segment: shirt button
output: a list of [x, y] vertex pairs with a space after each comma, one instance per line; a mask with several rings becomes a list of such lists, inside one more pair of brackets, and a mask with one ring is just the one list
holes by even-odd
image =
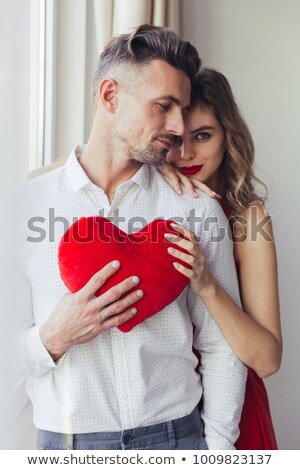
[[130, 435], [126, 434], [125, 436], [124, 434], [123, 441], [125, 445], [127, 445], [131, 443], [132, 441], [132, 437]]

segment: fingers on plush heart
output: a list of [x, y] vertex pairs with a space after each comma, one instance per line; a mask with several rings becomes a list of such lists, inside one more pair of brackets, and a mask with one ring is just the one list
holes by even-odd
[[169, 254], [177, 259], [173, 264], [176, 270], [180, 272], [190, 280], [192, 289], [196, 294], [201, 295], [212, 280], [212, 277], [208, 270], [205, 258], [202, 252], [196, 236], [195, 234], [183, 226], [176, 224], [171, 224], [174, 230], [181, 234], [182, 238], [177, 237], [170, 234], [165, 234], [166, 238], [173, 243], [174, 246], [168, 248], [167, 250]]
[[190, 279], [194, 277], [196, 269], [201, 262], [204, 257], [203, 256], [196, 237], [195, 234], [183, 226], [173, 223], [171, 223], [172, 228], [178, 232], [181, 236], [179, 237], [175, 235], [169, 233], [165, 234], [165, 238], [172, 242], [176, 247], [168, 247], [167, 251], [173, 256], [183, 263], [174, 262], [173, 264], [175, 268], [181, 272]]

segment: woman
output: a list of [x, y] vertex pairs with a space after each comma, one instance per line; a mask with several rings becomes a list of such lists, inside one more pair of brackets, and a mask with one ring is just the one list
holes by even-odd
[[[205, 184], [214, 192], [205, 191], [213, 197], [220, 195], [222, 208], [230, 221], [233, 230], [234, 254], [238, 274], [243, 310], [234, 302], [211, 275], [208, 271], [204, 258], [193, 234], [183, 227], [177, 226], [177, 231], [184, 234], [185, 238], [174, 242], [174, 248], [168, 251], [174, 258], [174, 268], [191, 279], [191, 287], [204, 303], [236, 355], [248, 366], [248, 376], [244, 406], [240, 426], [240, 436], [236, 444], [236, 449], [251, 450], [268, 450], [277, 448], [269, 407], [267, 395], [262, 379], [276, 372], [280, 366], [282, 350], [281, 330], [280, 326], [276, 255], [271, 221], [264, 209], [264, 199], [256, 194], [252, 183], [256, 180], [253, 171], [254, 149], [252, 138], [235, 102], [229, 83], [221, 73], [210, 69], [202, 69], [194, 86], [191, 109], [186, 117], [186, 125], [181, 148], [173, 148], [168, 155], [169, 166], [163, 168], [162, 172], [173, 181], [175, 189], [180, 193], [180, 183], [184, 183], [192, 194], [195, 186], [203, 190]], [[254, 232], [257, 226], [263, 227], [259, 234]], [[181, 262], [187, 263], [192, 269], [185, 268]], [[179, 249], [187, 250], [188, 254], [184, 253]], [[188, 184], [186, 176], [191, 180]]]

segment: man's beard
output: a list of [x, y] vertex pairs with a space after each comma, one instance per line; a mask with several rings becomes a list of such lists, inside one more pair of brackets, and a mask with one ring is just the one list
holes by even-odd
[[[127, 157], [130, 164], [134, 166], [138, 163], [142, 163], [149, 164], [155, 166], [159, 166], [163, 165], [166, 161], [166, 157], [170, 149], [164, 148], [157, 150], [152, 142], [145, 146], [135, 147], [129, 143], [129, 139], [118, 134], [117, 139], [119, 142], [118, 149], [122, 148], [122, 153], [126, 154]], [[156, 138], [152, 140], [155, 142]]]
[[154, 145], [150, 143], [146, 147], [140, 148], [135, 148], [131, 146], [128, 149], [128, 156], [131, 162], [138, 162], [148, 164], [155, 166], [159, 166], [163, 165], [166, 161], [166, 157], [169, 151], [166, 147], [158, 151], [154, 146]]

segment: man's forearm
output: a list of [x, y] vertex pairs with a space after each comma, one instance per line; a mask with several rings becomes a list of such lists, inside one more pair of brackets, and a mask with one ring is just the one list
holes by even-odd
[[[204, 320], [198, 323], [199, 327], [198, 335], [195, 339], [195, 345], [201, 353], [201, 372], [204, 391], [204, 402], [202, 415], [205, 426], [205, 433], [209, 447], [213, 449], [232, 449], [239, 434], [239, 427], [240, 417], [243, 405], [247, 370], [243, 363], [237, 358], [229, 346], [217, 325], [201, 300], [198, 305], [194, 310], [194, 316], [203, 314]], [[233, 254], [233, 246], [226, 228], [228, 229], [228, 222], [220, 207], [216, 205], [213, 209], [215, 213], [214, 223], [210, 225], [210, 230], [202, 231], [201, 246], [207, 262], [208, 268], [212, 275], [225, 290], [237, 305], [241, 305], [239, 295], [239, 290]], [[205, 215], [209, 217], [210, 213]]]
[[[230, 353], [225, 361], [216, 365], [215, 360], [211, 361], [211, 355], [202, 354], [200, 371], [202, 375], [202, 380], [204, 391], [203, 409], [201, 414], [204, 422], [206, 440], [210, 449], [224, 449], [228, 450], [233, 449], [239, 434], [239, 425], [241, 413], [244, 401], [244, 395], [247, 370], [243, 364], [232, 354]], [[222, 357], [226, 357], [223, 350]]]

